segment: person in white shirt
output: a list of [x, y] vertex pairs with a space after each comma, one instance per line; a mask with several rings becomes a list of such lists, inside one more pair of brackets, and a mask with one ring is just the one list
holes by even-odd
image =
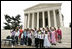
[[42, 31], [44, 35], [45, 33], [45, 29], [43, 27]]
[[43, 32], [41, 32], [40, 37], [39, 41], [40, 39], [40, 48], [43, 48], [44, 39], [44, 35]]
[[38, 39], [39, 41], [38, 35], [38, 31], [37, 31], [34, 36], [35, 36], [35, 47], [38, 48], [38, 44], [39, 42]]

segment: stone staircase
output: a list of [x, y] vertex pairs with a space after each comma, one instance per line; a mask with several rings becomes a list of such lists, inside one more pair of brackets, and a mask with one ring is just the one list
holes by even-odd
[[[57, 43], [56, 45], [52, 45], [51, 48], [71, 48], [71, 28], [61, 27], [62, 33], [62, 43]], [[21, 48], [36, 48], [33, 46], [29, 46], [31, 47], [25, 46], [16, 46], [18, 49], [18, 47]], [[5, 33], [4, 36], [6, 35]], [[6, 48], [5, 45], [4, 47]], [[7, 46], [7, 48], [8, 48], [8, 47]], [[11, 47], [10, 46], [10, 48], [11, 48]]]

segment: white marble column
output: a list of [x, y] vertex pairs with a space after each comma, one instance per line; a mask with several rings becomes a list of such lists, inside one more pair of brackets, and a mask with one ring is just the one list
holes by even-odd
[[37, 12], [37, 30], [39, 27], [39, 12]]
[[25, 16], [25, 28], [27, 28], [27, 16]]
[[26, 16], [24, 14], [24, 30], [26, 27]]
[[25, 23], [26, 21], [26, 27], [27, 29], [28, 19], [28, 14], [26, 17]]
[[34, 29], [34, 13], [32, 13], [32, 29]]
[[60, 22], [60, 26], [63, 26], [62, 16], [61, 11], [61, 9], [58, 9], [59, 13]]
[[45, 21], [44, 12], [43, 10], [42, 14], [43, 26], [44, 29], [45, 27]]
[[57, 27], [56, 16], [55, 10], [53, 10], [54, 22], [54, 27]]
[[24, 29], [28, 28], [27, 27], [27, 15], [24, 15]]
[[48, 27], [51, 27], [50, 15], [50, 11], [48, 9]]
[[26, 28], [30, 28], [29, 27], [30, 21], [29, 23], [30, 19], [30, 13], [28, 13], [28, 27]]

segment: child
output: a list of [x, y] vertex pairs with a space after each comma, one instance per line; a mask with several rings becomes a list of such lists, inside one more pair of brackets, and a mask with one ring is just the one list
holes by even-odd
[[26, 39], [27, 36], [26, 29], [24, 29], [23, 36], [24, 34], [23, 38], [25, 46], [27, 44]]
[[51, 28], [52, 33], [51, 31], [52, 35], [52, 39], [51, 42], [52, 40], [52, 45], [56, 45], [56, 43], [55, 32], [54, 27]]
[[14, 28], [11, 32], [11, 36], [14, 36], [15, 38], [15, 30]]
[[49, 33], [52, 33], [48, 30], [47, 29], [48, 39], [51, 44], [51, 34]]
[[43, 32], [41, 32], [40, 37], [40, 48], [43, 48], [44, 39], [44, 35]]
[[35, 37], [35, 47], [38, 48], [38, 41], [39, 43], [38, 38], [38, 31], [34, 33], [36, 34], [34, 35]]
[[51, 35], [51, 29], [50, 31], [51, 27], [50, 29], [48, 27], [46, 28], [49, 35], [49, 40], [51, 44], [51, 38], [52, 40]]
[[35, 33], [34, 35], [34, 30], [33, 29], [31, 30], [32, 36], [32, 46], [34, 46], [35, 45], [34, 40], [36, 39], [34, 37]]
[[11, 40], [12, 46], [13, 47], [15, 47], [15, 29], [13, 29], [11, 33], [12, 33], [11, 37], [12, 41]]
[[44, 34], [45, 34], [45, 30], [44, 27], [42, 31], [43, 33]]
[[57, 34], [58, 32], [58, 42], [61, 43], [62, 36], [62, 32], [60, 28], [58, 26]]
[[56, 28], [54, 26], [55, 33], [56, 43], [58, 40], [58, 34]]
[[32, 37], [31, 30], [29, 30], [28, 37], [28, 46], [31, 46], [32, 41], [31, 37], [32, 39], [31, 35]]
[[40, 42], [41, 30], [39, 30], [38, 35], [38, 43], [39, 41], [38, 45], [40, 46]]
[[19, 34], [16, 28], [15, 33], [15, 37], [17, 46], [18, 44], [18, 38]]
[[24, 43], [23, 36], [23, 32], [22, 32], [20, 40], [20, 45], [23, 45]]
[[49, 37], [49, 33], [48, 35], [46, 30], [45, 32], [44, 39], [44, 47], [47, 48], [51, 46], [51, 45], [48, 38]]
[[22, 32], [23, 34], [22, 26], [19, 31], [20, 32], [19, 36], [19, 40], [21, 37]]
[[52, 41], [52, 33], [51, 26], [48, 32], [50, 33], [50, 43], [52, 43], [51, 39]]
[[26, 31], [26, 45], [28, 45], [28, 38], [29, 28], [27, 28]]

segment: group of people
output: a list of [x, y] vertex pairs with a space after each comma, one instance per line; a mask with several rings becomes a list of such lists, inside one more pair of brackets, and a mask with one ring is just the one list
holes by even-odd
[[12, 36], [13, 41], [12, 42], [12, 46], [15, 46], [15, 42], [17, 45], [24, 45], [25, 46], [26, 45], [31, 46], [32, 45], [36, 47], [36, 48], [40, 47], [41, 48], [45, 47], [46, 48], [50, 47], [52, 45], [56, 45], [57, 42], [61, 43], [62, 36], [62, 32], [60, 28], [58, 26], [58, 29], [57, 29], [54, 27], [47, 28], [49, 27], [43, 28], [39, 28], [38, 31], [35, 27], [35, 29], [30, 29], [28, 28], [23, 30], [21, 26], [20, 29], [18, 26], [15, 30], [14, 28], [11, 32], [12, 34], [11, 38]]

